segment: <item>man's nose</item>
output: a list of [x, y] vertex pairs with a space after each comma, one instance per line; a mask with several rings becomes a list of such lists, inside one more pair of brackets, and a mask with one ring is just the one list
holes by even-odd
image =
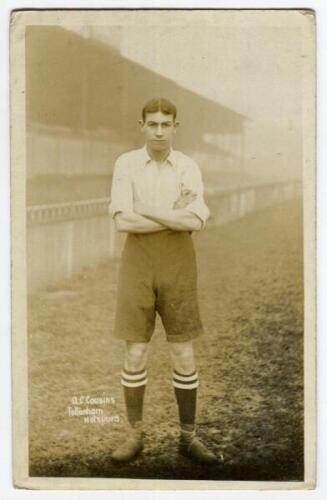
[[157, 129], [156, 130], [156, 136], [160, 137], [160, 136], [164, 135], [162, 133], [162, 129], [161, 125], [158, 125]]

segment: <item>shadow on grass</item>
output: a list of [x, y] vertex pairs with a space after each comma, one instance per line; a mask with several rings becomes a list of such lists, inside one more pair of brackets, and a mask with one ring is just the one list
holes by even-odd
[[30, 475], [36, 477], [73, 477], [159, 479], [242, 481], [304, 481], [303, 453], [301, 448], [294, 447], [291, 453], [279, 452], [274, 455], [261, 460], [256, 457], [242, 459], [240, 463], [231, 463], [219, 462], [214, 465], [205, 465], [193, 463], [189, 459], [183, 458], [176, 454], [148, 456], [146, 452], [134, 461], [128, 464], [117, 464], [112, 461], [109, 454], [105, 456], [96, 456], [68, 455], [61, 460], [57, 459], [50, 461], [38, 461], [30, 466]]

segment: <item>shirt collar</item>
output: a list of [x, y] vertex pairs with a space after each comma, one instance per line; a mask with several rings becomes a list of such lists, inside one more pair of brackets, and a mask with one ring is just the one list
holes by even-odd
[[[167, 161], [174, 167], [176, 166], [176, 162], [177, 160], [176, 155], [176, 151], [171, 148], [166, 160]], [[144, 147], [140, 150], [142, 151], [142, 155], [144, 162], [143, 166], [147, 165], [152, 159], [149, 155], [145, 144]]]

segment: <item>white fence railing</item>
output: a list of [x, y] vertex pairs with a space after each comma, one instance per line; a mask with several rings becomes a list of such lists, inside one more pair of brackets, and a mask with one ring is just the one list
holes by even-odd
[[85, 200], [55, 204], [39, 205], [35, 205], [27, 207], [27, 220], [29, 225], [40, 224], [62, 221], [67, 219], [71, 220], [88, 217], [93, 217], [99, 215], [103, 215], [108, 213], [108, 209], [110, 198], [104, 198]]
[[[109, 258], [118, 256], [122, 247], [124, 236], [116, 232], [113, 221], [108, 214], [109, 198], [98, 199], [47, 205], [31, 206], [27, 208], [27, 251], [28, 285], [30, 292], [60, 282], [87, 267], [97, 264]], [[218, 191], [209, 191], [206, 196], [211, 212], [211, 216], [208, 222], [208, 226], [225, 224], [252, 212], [295, 197], [301, 194], [301, 184], [295, 181], [284, 183], [276, 183], [236, 188]]]

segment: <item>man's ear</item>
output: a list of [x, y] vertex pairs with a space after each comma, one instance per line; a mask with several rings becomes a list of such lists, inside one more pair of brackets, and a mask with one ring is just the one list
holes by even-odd
[[141, 129], [144, 127], [145, 123], [141, 118], [138, 122], [140, 126]]
[[174, 127], [175, 131], [176, 131], [180, 124], [180, 122], [176, 120], [174, 122]]

